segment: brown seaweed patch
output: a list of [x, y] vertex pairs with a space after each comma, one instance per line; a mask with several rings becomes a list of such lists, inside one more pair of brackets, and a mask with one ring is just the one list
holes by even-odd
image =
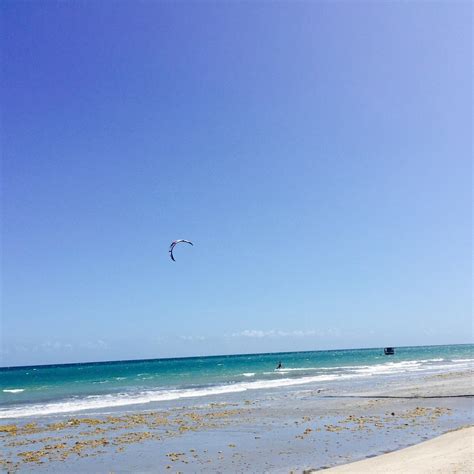
[[3, 433], [13, 434], [16, 435], [18, 431], [18, 429], [17, 425], [13, 424], [9, 424], [11, 425], [0, 425], [0, 432]]
[[127, 444], [136, 443], [145, 440], [150, 439], [153, 437], [152, 433], [148, 432], [130, 432], [132, 433], [127, 433], [119, 436], [113, 439], [113, 444]]

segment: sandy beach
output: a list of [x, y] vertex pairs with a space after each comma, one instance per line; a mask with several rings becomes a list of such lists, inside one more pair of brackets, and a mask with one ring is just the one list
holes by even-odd
[[330, 469], [325, 472], [338, 473], [437, 473], [441, 474], [452, 473], [474, 473], [474, 427], [466, 428], [447, 433], [434, 439], [392, 453]]
[[417, 374], [394, 378], [374, 378], [370, 384], [353, 381], [313, 385], [223, 395], [210, 402], [200, 399], [190, 400], [180, 405], [164, 404], [148, 409], [110, 410], [105, 413], [78, 413], [13, 420], [0, 426], [1, 469], [13, 472], [132, 472], [308, 472], [337, 467], [333, 472], [427, 472], [469, 472], [472, 466], [472, 428], [450, 432], [473, 425], [472, 371], [421, 376]]

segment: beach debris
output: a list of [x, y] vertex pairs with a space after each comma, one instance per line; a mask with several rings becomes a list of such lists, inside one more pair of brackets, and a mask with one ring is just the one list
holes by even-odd
[[152, 434], [150, 432], [146, 431], [144, 432], [137, 432], [127, 433], [119, 436], [114, 439], [114, 444], [127, 444], [136, 443], [140, 441], [152, 438]]
[[[4, 446], [12, 448], [17, 446], [21, 449], [8, 452], [8, 459], [0, 459], [0, 470], [14, 471], [21, 470], [21, 464], [31, 464], [64, 461], [71, 458], [99, 456], [106, 452], [118, 453], [128, 449], [130, 445], [153, 440], [162, 441], [182, 435], [189, 431], [222, 429], [232, 423], [249, 422], [254, 411], [241, 402], [240, 404], [214, 403], [186, 408], [172, 409], [113, 415], [68, 417], [56, 423], [50, 423], [41, 420], [36, 423], [24, 423], [0, 425], [0, 439]], [[342, 410], [328, 419], [310, 412], [310, 416], [295, 410], [294, 419], [287, 419], [283, 425], [289, 427], [302, 426], [296, 438], [306, 443], [318, 439], [318, 433], [326, 431], [343, 441], [346, 433], [359, 431], [358, 437], [369, 436], [377, 430], [400, 429], [410, 432], [416, 426], [427, 427], [438, 419], [452, 413], [450, 409], [442, 407], [424, 406], [418, 401], [419, 406], [403, 407], [392, 405], [392, 409], [396, 408], [398, 412], [390, 411], [391, 401], [385, 401], [385, 409], [379, 412], [380, 416], [358, 412], [347, 416]], [[176, 465], [211, 462], [197, 455], [196, 446], [183, 453], [170, 453], [164, 460], [162, 470], [170, 461], [174, 468], [172, 472], [176, 472]], [[220, 446], [214, 461], [224, 458], [224, 453], [229, 453], [238, 463], [241, 456], [237, 449], [227, 450]], [[260, 432], [254, 431], [251, 435], [255, 440], [260, 439]], [[290, 435], [287, 443], [301, 443]], [[223, 445], [229, 448], [236, 448], [235, 444]], [[268, 421], [262, 421], [262, 425], [266, 425]], [[335, 442], [336, 447], [341, 443]]]
[[4, 425], [0, 425], [0, 433], [5, 433], [11, 436], [30, 434], [38, 433], [37, 432], [41, 431], [36, 422], [31, 422], [33, 423], [28, 423], [20, 427], [15, 424]]
[[176, 245], [180, 243], [186, 243], [191, 245], [192, 247], [193, 245], [193, 243], [191, 241], [183, 239], [179, 239], [172, 242], [169, 249], [170, 256], [173, 261], [175, 261], [174, 254], [173, 256], [173, 251]]
[[[0, 425], [0, 440], [4, 442], [3, 446], [16, 447], [32, 445], [23, 452], [9, 453], [10, 459], [0, 459], [0, 470], [6, 466], [9, 471], [16, 470], [9, 467], [28, 463], [42, 463], [50, 461], [64, 461], [72, 455], [80, 457], [90, 457], [105, 453], [104, 448], [111, 446], [114, 452], [123, 452], [128, 445], [151, 440], [160, 440], [177, 436], [187, 431], [196, 431], [202, 429], [215, 429], [228, 425], [231, 419], [238, 418], [250, 411], [244, 408], [226, 409], [222, 407], [237, 406], [237, 404], [219, 404], [212, 405], [212, 411], [209, 405], [199, 410], [182, 412], [166, 411], [155, 411], [126, 414], [118, 416], [105, 416], [96, 418], [86, 417], [70, 418], [56, 423], [25, 423]], [[59, 434], [62, 436], [25, 437], [37, 433]], [[188, 459], [180, 457], [183, 453], [174, 453], [173, 460], [176, 458], [185, 464], [189, 463]], [[199, 458], [194, 448], [189, 451], [193, 458]], [[14, 459], [19, 461], [15, 464], [11, 463]], [[110, 436], [117, 431], [118, 436]]]
[[309, 428], [306, 428], [302, 435], [296, 435], [295, 438], [298, 439], [305, 439], [303, 438], [312, 432], [313, 432], [313, 429]]
[[348, 428], [340, 426], [329, 424], [324, 426], [326, 430], [326, 431], [333, 432], [339, 432], [345, 430], [349, 429]]
[[170, 460], [174, 462], [182, 459], [180, 458], [186, 455], [185, 454], [185, 453], [176, 452], [172, 452], [165, 455], [170, 459]]
[[17, 425], [12, 424], [10, 425], [1, 425], [0, 428], [0, 432], [3, 432], [11, 434], [17, 434], [18, 429]]

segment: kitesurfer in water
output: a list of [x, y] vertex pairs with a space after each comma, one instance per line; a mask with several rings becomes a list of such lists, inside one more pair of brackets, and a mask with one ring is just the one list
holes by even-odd
[[281, 361], [277, 364], [279, 365], [275, 368], [278, 370], [278, 369], [282, 369], [282, 365]]

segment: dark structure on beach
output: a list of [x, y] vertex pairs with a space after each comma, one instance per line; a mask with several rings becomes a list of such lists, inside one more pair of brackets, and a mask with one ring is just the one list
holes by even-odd
[[384, 348], [384, 354], [387, 355], [394, 355], [395, 353], [395, 348], [391, 347], [388, 347]]

